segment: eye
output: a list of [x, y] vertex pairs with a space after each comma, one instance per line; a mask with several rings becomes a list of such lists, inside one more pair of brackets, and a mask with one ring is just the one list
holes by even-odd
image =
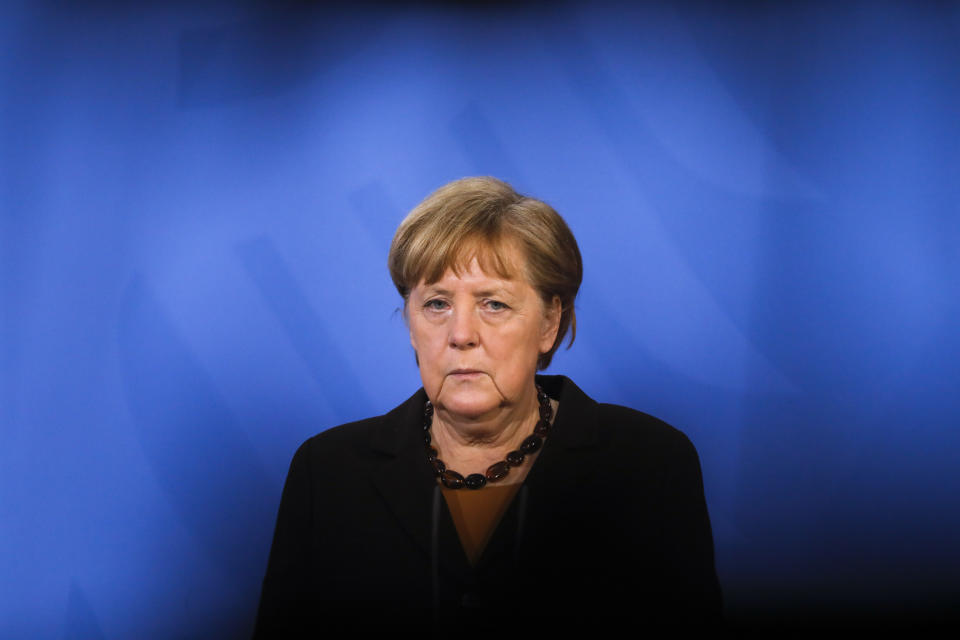
[[485, 301], [485, 304], [489, 310], [494, 311], [502, 311], [507, 309], [510, 307], [501, 301], [489, 299]]
[[447, 302], [441, 299], [435, 298], [425, 302], [423, 305], [425, 309], [436, 311], [441, 311], [447, 308]]

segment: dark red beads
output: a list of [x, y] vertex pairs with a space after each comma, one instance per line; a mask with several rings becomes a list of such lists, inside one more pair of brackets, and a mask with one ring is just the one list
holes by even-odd
[[518, 450], [514, 450], [506, 455], [506, 461], [511, 467], [515, 467], [519, 466], [523, 463], [525, 456], [525, 452]]
[[541, 437], [536, 435], [531, 435], [524, 439], [520, 448], [524, 453], [529, 454], [533, 453], [540, 449], [543, 441]]
[[488, 482], [484, 475], [477, 473], [468, 475], [464, 480], [464, 483], [467, 488], [475, 490], [483, 487]]
[[509, 462], [502, 461], [489, 466], [485, 473], [486, 479], [491, 482], [496, 482], [502, 479], [508, 475], [510, 467]]
[[461, 489], [465, 484], [465, 480], [463, 476], [452, 470], [446, 470], [441, 474], [440, 478], [445, 487], [452, 489]]
[[437, 449], [431, 446], [432, 438], [430, 432], [434, 410], [433, 406], [428, 400], [424, 408], [423, 428], [424, 432], [423, 436], [427, 452], [428, 461], [434, 473], [447, 489], [460, 489], [464, 487], [475, 490], [482, 488], [489, 482], [497, 482], [508, 475], [510, 468], [519, 466], [524, 462], [526, 455], [534, 453], [542, 447], [544, 438], [548, 433], [553, 413], [548, 397], [538, 385], [537, 394], [539, 409], [539, 419], [534, 429], [534, 433], [523, 440], [519, 449], [507, 453], [505, 460], [491, 465], [484, 474], [477, 473], [471, 474], [464, 478], [461, 474], [446, 468], [445, 463], [439, 459]]

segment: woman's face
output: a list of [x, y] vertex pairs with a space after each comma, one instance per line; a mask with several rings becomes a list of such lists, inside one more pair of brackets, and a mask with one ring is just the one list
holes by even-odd
[[[561, 301], [556, 297], [548, 308], [533, 287], [522, 278], [509, 280], [485, 273], [475, 258], [459, 277], [449, 269], [440, 280], [432, 284], [420, 283], [410, 291], [407, 310], [412, 345], [418, 356], [420, 372], [426, 393], [437, 409], [465, 419], [480, 420], [497, 417], [499, 411], [517, 406], [535, 392], [533, 383], [538, 357], [552, 347], [558, 331]], [[522, 265], [514, 250], [507, 256]]]

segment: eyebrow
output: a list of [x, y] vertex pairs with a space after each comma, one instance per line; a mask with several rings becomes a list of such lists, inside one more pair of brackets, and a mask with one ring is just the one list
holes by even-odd
[[[492, 296], [509, 296], [510, 294], [506, 289], [501, 287], [501, 288], [484, 289], [473, 293], [475, 298], [478, 298]], [[452, 291], [442, 288], [433, 286], [429, 286], [427, 289], [428, 294], [437, 294], [445, 296], [449, 296], [454, 295]]]
[[498, 297], [505, 297], [511, 294], [505, 289], [503, 288], [493, 288], [495, 289], [490, 289], [478, 291], [473, 295], [476, 297], [487, 297], [491, 296]]

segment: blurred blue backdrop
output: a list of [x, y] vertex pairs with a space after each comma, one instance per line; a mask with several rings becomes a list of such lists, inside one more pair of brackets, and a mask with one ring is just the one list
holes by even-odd
[[959, 548], [960, 282], [960, 4], [923, 2], [590, 4], [384, 3], [333, 9], [305, 4], [75, 2], [5, 2], [0, 18], [0, 636], [43, 638], [242, 638], [250, 632], [285, 470], [298, 443], [329, 426], [388, 411], [420, 385], [385, 261], [390, 237], [405, 213], [435, 187], [463, 175], [492, 174], [556, 206], [580, 240], [585, 266], [576, 345], [557, 355], [549, 372], [566, 374], [597, 399], [641, 408], [685, 430], [701, 454], [728, 617], [743, 624], [774, 618], [799, 621], [839, 615], [927, 620], [958, 615]]

